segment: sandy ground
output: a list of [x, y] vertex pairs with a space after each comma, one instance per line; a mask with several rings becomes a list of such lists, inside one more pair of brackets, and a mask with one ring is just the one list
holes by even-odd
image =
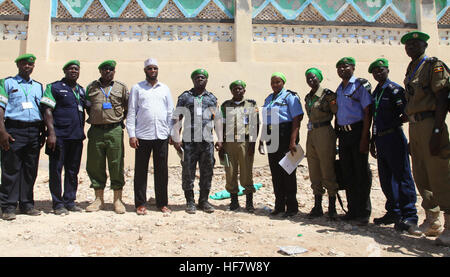
[[[105, 189], [106, 210], [94, 213], [73, 213], [63, 216], [53, 215], [48, 187], [48, 171], [41, 165], [35, 188], [35, 207], [42, 211], [42, 215], [35, 217], [19, 214], [14, 221], [0, 220], [0, 256], [25, 257], [284, 257], [289, 256], [281, 251], [279, 247], [292, 246], [304, 248], [308, 252], [292, 255], [296, 257], [450, 257], [450, 248], [434, 245], [434, 238], [414, 237], [394, 230], [393, 225], [380, 227], [370, 223], [365, 228], [340, 221], [330, 222], [325, 217], [317, 219], [308, 219], [307, 215], [313, 206], [313, 196], [308, 179], [308, 170], [303, 160], [297, 171], [299, 208], [300, 212], [297, 216], [287, 219], [268, 216], [269, 209], [273, 208], [274, 198], [269, 167], [255, 167], [254, 172], [254, 182], [264, 184], [257, 192], [254, 201], [256, 209], [254, 214], [227, 211], [229, 200], [209, 200], [216, 209], [211, 215], [200, 211], [193, 215], [185, 213], [185, 200], [181, 185], [181, 167], [169, 167], [169, 205], [173, 212], [169, 214], [163, 214], [155, 209], [154, 202], [153, 177], [150, 169], [147, 195], [150, 200], [148, 204], [149, 214], [145, 216], [139, 216], [135, 213], [133, 189], [133, 169], [127, 168], [123, 200], [126, 205], [127, 213], [120, 215], [114, 213], [112, 204], [113, 192], [109, 189]], [[379, 184], [375, 161], [371, 159], [371, 167], [374, 175], [371, 196], [373, 210], [371, 220], [384, 214], [385, 199]], [[84, 168], [79, 174], [79, 185], [77, 201], [83, 209], [94, 199], [93, 190], [89, 188], [90, 183]], [[225, 185], [225, 174], [222, 167], [215, 167], [211, 193], [223, 190]], [[424, 221], [424, 213], [418, 204], [420, 222]], [[245, 205], [245, 196], [240, 198], [241, 207]], [[324, 196], [324, 212], [327, 208], [327, 197]], [[339, 215], [344, 213], [337, 203]], [[198, 191], [198, 179], [194, 187]], [[421, 199], [419, 195], [417, 203], [421, 203]], [[345, 194], [341, 192], [343, 198], [345, 203]]]

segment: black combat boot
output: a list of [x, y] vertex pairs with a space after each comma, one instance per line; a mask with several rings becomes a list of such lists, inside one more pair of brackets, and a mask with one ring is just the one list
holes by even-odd
[[240, 207], [238, 200], [238, 194], [236, 193], [232, 193], [230, 194], [231, 198], [231, 202], [229, 207], [230, 211], [235, 211], [239, 209]]
[[207, 213], [210, 213], [214, 212], [214, 209], [208, 201], [209, 193], [211, 191], [207, 190], [200, 190], [200, 194], [198, 208], [202, 210]]
[[311, 218], [321, 217], [323, 215], [322, 202], [322, 195], [315, 195], [315, 203], [313, 208], [309, 214], [307, 215]]
[[186, 203], [186, 209], [185, 211], [190, 214], [194, 214], [196, 213], [196, 209], [195, 204], [194, 194], [193, 190], [188, 190], [183, 193], [185, 193]]
[[256, 210], [255, 209], [253, 205], [253, 193], [248, 193], [250, 194], [246, 194], [246, 208], [247, 212], [252, 213]]
[[329, 220], [335, 220], [337, 219], [336, 202], [336, 196], [329, 196], [328, 216]]

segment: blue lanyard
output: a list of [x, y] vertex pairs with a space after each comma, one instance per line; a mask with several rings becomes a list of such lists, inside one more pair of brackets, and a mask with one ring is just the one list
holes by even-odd
[[268, 108], [272, 106], [273, 106], [273, 104], [280, 96], [281, 95], [284, 93], [285, 89], [283, 88], [277, 95], [274, 100], [274, 97], [272, 93], [272, 99], [268, 105], [267, 106]]
[[411, 73], [408, 78], [408, 83], [411, 80], [417, 71], [419, 67], [420, 67], [427, 57], [426, 55], [415, 68], [413, 72], [412, 71], [412, 75]]
[[107, 95], [101, 86], [100, 88], [102, 92], [106, 98], [107, 101], [108, 99], [112, 89], [112, 86], [111, 86], [108, 92], [108, 93]]

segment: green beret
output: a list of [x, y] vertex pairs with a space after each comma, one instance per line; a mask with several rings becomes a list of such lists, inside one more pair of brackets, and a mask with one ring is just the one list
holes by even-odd
[[205, 76], [207, 79], [209, 76], [208, 72], [204, 69], [197, 69], [195, 70], [191, 73], [191, 79], [194, 79], [195, 76], [200, 74]]
[[65, 70], [68, 66], [72, 65], [76, 65], [80, 67], [80, 62], [77, 60], [72, 60], [68, 62], [63, 66], [63, 70]]
[[310, 68], [305, 72], [305, 76], [306, 76], [310, 73], [314, 74], [315, 75], [316, 75], [320, 82], [323, 80], [323, 76], [321, 71], [319, 69], [315, 68]]
[[36, 59], [36, 57], [32, 54], [23, 54], [16, 58], [15, 63], [19, 62], [17, 61], [26, 60], [27, 62], [31, 62], [34, 63]]
[[336, 67], [340, 66], [338, 65], [342, 63], [348, 64], [355, 65], [355, 59], [352, 57], [345, 57], [341, 59], [336, 63]]
[[272, 74], [271, 78], [274, 77], [278, 77], [282, 79], [285, 84], [286, 82], [286, 78], [284, 74], [280, 72], [276, 72]]
[[244, 81], [240, 80], [235, 80], [237, 81], [232, 82], [229, 87], [231, 91], [234, 88], [232, 87], [239, 85], [243, 87], [244, 88], [246, 87], [246, 83]]
[[102, 69], [105, 66], [109, 66], [115, 68], [117, 63], [115, 62], [117, 61], [111, 60], [107, 60], [103, 62], [98, 66], [98, 69]]
[[412, 31], [402, 36], [401, 41], [402, 44], [406, 44], [407, 41], [411, 39], [417, 39], [421, 40], [425, 42], [427, 42], [427, 40], [431, 37], [427, 34], [419, 31]]
[[378, 67], [384, 67], [388, 68], [389, 67], [389, 63], [387, 59], [382, 58], [378, 58], [380, 59], [377, 59], [373, 62], [370, 65], [368, 71], [370, 73], [372, 73], [373, 69], [377, 68]]

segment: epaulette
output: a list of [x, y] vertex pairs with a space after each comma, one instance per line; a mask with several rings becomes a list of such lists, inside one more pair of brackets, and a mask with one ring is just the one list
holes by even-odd
[[360, 82], [361, 86], [362, 85], [370, 94], [371, 92], [372, 87], [370, 83], [367, 79], [361, 78], [357, 78], [357, 81]]
[[224, 101], [221, 105], [222, 106], [224, 106], [230, 103], [232, 100], [228, 100]]
[[179, 98], [185, 94], [191, 92], [189, 91], [185, 91], [179, 95], [178, 98]]
[[246, 99], [246, 101], [254, 105], [256, 105], [256, 101], [252, 99]]
[[217, 101], [217, 97], [215, 95], [208, 91], [205, 92], [214, 98], [213, 99]]
[[298, 96], [298, 93], [290, 90], [288, 88], [287, 92], [288, 92], [295, 96]]
[[114, 80], [114, 82], [116, 82], [125, 87], [126, 87], [126, 83], [125, 85], [124, 83], [120, 81]]
[[332, 90], [325, 88], [323, 90], [326, 95], [333, 94], [334, 92]]
[[429, 63], [434, 63], [440, 60], [436, 57], [427, 57], [425, 61]]

